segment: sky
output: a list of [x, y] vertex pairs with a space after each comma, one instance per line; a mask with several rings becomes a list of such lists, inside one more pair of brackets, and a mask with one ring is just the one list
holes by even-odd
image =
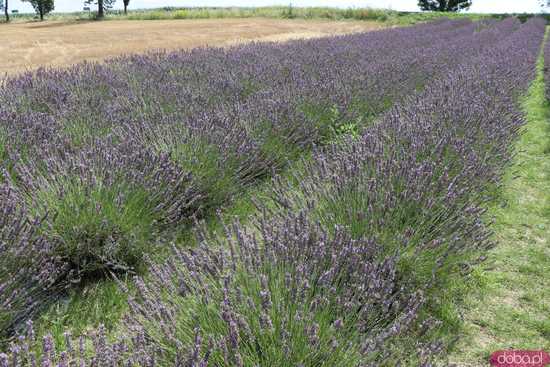
[[[288, 5], [291, 1], [293, 6], [301, 7], [314, 6], [327, 6], [344, 8], [357, 7], [363, 7], [380, 8], [404, 11], [417, 11], [417, 0], [291, 0], [293, 1], [285, 0], [130, 0], [130, 8], [152, 8], [166, 6], [180, 6], [184, 7], [195, 6], [257, 6]], [[470, 10], [471, 12], [488, 13], [507, 13], [538, 12], [540, 8], [538, 0], [473, 0], [473, 5]], [[81, 11], [83, 6], [83, 0], [55, 0], [56, 11], [60, 12]], [[10, 9], [17, 9], [21, 12], [32, 12], [32, 7], [27, 3], [25, 3], [20, 0], [9, 0], [10, 5]], [[115, 8], [122, 8], [122, 0], [116, 0]]]

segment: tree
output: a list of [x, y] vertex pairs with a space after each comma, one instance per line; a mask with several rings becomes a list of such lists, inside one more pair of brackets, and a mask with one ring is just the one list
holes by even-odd
[[8, 0], [5, 0], [4, 9], [5, 16], [6, 22], [9, 22], [10, 18], [9, 17], [8, 4]]
[[44, 18], [44, 16], [54, 10], [54, 0], [21, 0], [26, 2], [30, 2], [36, 12], [40, 17], [41, 22]]
[[126, 16], [127, 12], [127, 8], [129, 4], [130, 0], [123, 0], [124, 6], [124, 13]]
[[467, 9], [472, 5], [472, 0], [418, 0], [418, 5], [421, 10], [428, 11], [446, 11], [455, 12]]
[[93, 3], [98, 5], [98, 9], [97, 16], [99, 19], [103, 18], [105, 13], [105, 9], [111, 8], [113, 3], [117, 0], [85, 0], [86, 5], [87, 4], [91, 4]]

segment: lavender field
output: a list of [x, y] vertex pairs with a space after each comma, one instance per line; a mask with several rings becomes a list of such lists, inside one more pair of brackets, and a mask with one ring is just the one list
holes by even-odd
[[[449, 327], [442, 298], [492, 247], [490, 219], [484, 214], [497, 193], [524, 120], [519, 101], [534, 80], [546, 26], [544, 19], [507, 20], [442, 20], [410, 27], [284, 43], [254, 43], [226, 49], [207, 48], [121, 57], [100, 64], [85, 63], [66, 69], [43, 69], [0, 81], [0, 366], [433, 366], [453, 342], [445, 332]], [[86, 334], [68, 329], [63, 337], [34, 326], [43, 314], [75, 293], [106, 279], [112, 279], [127, 299], [127, 308], [115, 327], [92, 325]], [[247, 194], [253, 207], [238, 219], [226, 213]]]

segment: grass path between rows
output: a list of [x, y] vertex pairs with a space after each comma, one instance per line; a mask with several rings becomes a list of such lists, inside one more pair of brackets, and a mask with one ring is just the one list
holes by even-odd
[[464, 325], [459, 341], [455, 347], [451, 359], [458, 367], [479, 366], [489, 366], [488, 358], [492, 352], [504, 349], [525, 349], [550, 351], [550, 105], [545, 96], [544, 66], [543, 51], [537, 63], [537, 75], [522, 103], [527, 122], [515, 147], [515, 158], [506, 171], [503, 179], [502, 194], [488, 214], [495, 219], [494, 227], [496, 247], [488, 254], [488, 260], [471, 274], [473, 292], [465, 298]]

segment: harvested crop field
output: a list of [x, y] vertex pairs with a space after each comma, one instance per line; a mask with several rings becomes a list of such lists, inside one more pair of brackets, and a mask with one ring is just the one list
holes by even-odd
[[11, 74], [43, 66], [65, 66], [86, 60], [100, 60], [113, 56], [156, 49], [169, 49], [190, 48], [202, 46], [223, 46], [252, 40], [269, 41], [280, 41], [365, 31], [381, 28], [382, 24], [374, 22], [358, 21], [342, 21], [290, 20], [254, 18], [248, 19], [165, 20], [89, 22], [81, 21], [35, 23], [18, 23], [2, 26], [2, 32], [0, 36], [0, 74], [6, 73]]

